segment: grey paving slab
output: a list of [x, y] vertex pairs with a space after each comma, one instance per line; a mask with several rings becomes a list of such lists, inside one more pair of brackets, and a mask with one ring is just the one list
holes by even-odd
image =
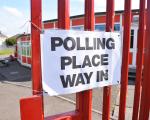
[[[12, 117], [11, 116], [11, 115], [14, 116], [14, 120], [19, 120], [20, 116], [19, 111], [19, 99], [22, 97], [30, 96], [32, 92], [31, 91], [32, 84], [31, 79], [31, 69], [24, 67], [18, 64], [18, 62], [14, 61], [13, 63], [12, 61], [8, 67], [1, 67], [0, 70], [0, 81], [5, 83], [1, 83], [0, 90], [2, 93], [0, 95], [0, 105], [2, 105], [6, 104], [5, 109], [4, 107], [0, 108], [0, 116], [1, 114], [1, 112], [6, 112], [2, 116], [5, 118], [1, 120], [6, 120]], [[50, 97], [46, 96], [44, 98], [45, 114], [46, 116], [64, 112], [69, 111], [75, 109], [75, 105], [63, 100], [59, 98], [54, 97]], [[103, 88], [96, 88], [98, 89], [93, 89], [93, 109], [100, 111], [102, 111], [103, 95]], [[113, 112], [116, 101], [117, 96], [119, 91], [119, 87], [117, 86], [112, 86], [111, 109]], [[71, 100], [75, 101], [75, 94], [70, 94], [72, 95], [64, 95], [63, 97], [67, 98]], [[93, 113], [93, 120], [97, 120], [101, 119], [101, 115], [94, 112]], [[11, 111], [10, 107], [13, 102], [14, 104], [11, 106], [17, 110], [12, 112], [9, 117], [9, 114], [5, 111], [11, 112]], [[12, 103], [12, 98], [14, 100]], [[11, 84], [6, 84], [6, 83], [10, 83]], [[6, 101], [3, 100], [6, 99]]]
[[[16, 86], [11, 84], [1, 83], [0, 81], [0, 107], [0, 120], [20, 120], [20, 113], [19, 102], [20, 98], [23, 98], [31, 96], [31, 89], [23, 87]], [[60, 113], [65, 113], [63, 112], [71, 111], [75, 109], [75, 105], [63, 100], [56, 97], [51, 97], [48, 96], [44, 97], [44, 110], [45, 116], [48, 116]], [[93, 120], [101, 120], [101, 115], [93, 112]]]
[[[92, 100], [93, 108], [99, 111], [102, 111], [103, 99], [103, 88], [95, 88], [97, 89], [93, 89], [93, 92], [92, 97], [93, 95]], [[117, 96], [119, 91], [119, 86], [112, 86], [112, 90], [111, 103], [111, 112], [113, 110], [115, 105]], [[74, 94], [70, 94], [72, 95], [64, 95], [62, 96], [70, 99], [74, 101], [75, 101], [76, 95]]]
[[[134, 85], [128, 85], [127, 99], [126, 102], [127, 102], [126, 105], [127, 108], [132, 108], [133, 107], [134, 93]], [[120, 102], [120, 96], [119, 95], [117, 96], [116, 105], [119, 106]]]
[[[132, 120], [132, 108], [126, 108], [125, 120]], [[113, 114], [113, 116], [117, 118], [118, 118], [119, 108], [119, 106], [115, 106], [114, 116]]]
[[[135, 85], [133, 84], [130, 85], [129, 83], [128, 88], [127, 94], [126, 105], [126, 112], [125, 117], [126, 115], [126, 120], [132, 120], [132, 113], [133, 107], [134, 95], [134, 91]], [[113, 117], [114, 115], [114, 117], [118, 117], [119, 112], [120, 98], [120, 94], [118, 94], [115, 106], [114, 111]]]
[[18, 87], [12, 85], [1, 83], [0, 84], [0, 120], [20, 120], [20, 114], [19, 103], [19, 99], [22, 97], [26, 97], [31, 95], [31, 90], [29, 89]]
[[[45, 105], [44, 103], [45, 111], [45, 115], [48, 116], [57, 114], [67, 112], [74, 110], [75, 110], [75, 106], [74, 104], [70, 104], [70, 103], [61, 99], [59, 99], [55, 97], [50, 97], [46, 96], [48, 97], [44, 97], [44, 101]], [[101, 115], [94, 112], [93, 111], [92, 116], [93, 120], [101, 120]]]

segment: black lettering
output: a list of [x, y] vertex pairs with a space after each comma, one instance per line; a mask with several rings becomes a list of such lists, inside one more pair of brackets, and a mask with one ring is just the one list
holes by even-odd
[[89, 38], [85, 38], [86, 48], [86, 50], [93, 50], [93, 47], [89, 46], [90, 42], [89, 44]]
[[76, 74], [73, 74], [72, 79], [70, 75], [67, 75], [65, 80], [65, 77], [62, 75], [60, 76], [62, 84], [64, 88], [71, 87], [73, 87], [75, 83]]
[[80, 44], [80, 39], [81, 38], [77, 37], [77, 50], [85, 50], [85, 47], [81, 47]]
[[97, 49], [100, 49], [101, 46], [102, 49], [106, 49], [105, 48], [106, 39], [104, 38], [103, 37], [102, 42], [100, 38], [97, 38]]
[[59, 37], [51, 37], [51, 49], [52, 51], [56, 51], [56, 47], [61, 46], [63, 44], [63, 40]]
[[82, 68], [86, 67], [84, 66], [92, 67], [89, 56], [87, 55], [86, 55], [83, 62]]
[[87, 81], [87, 84], [91, 83], [90, 82], [91, 77], [93, 73], [94, 72], [90, 72], [88, 76], [88, 73], [84, 73], [84, 75]]
[[80, 68], [81, 68], [81, 65], [77, 65], [76, 60], [76, 56], [73, 56], [72, 60], [73, 59], [72, 69], [73, 67], [73, 69]]
[[80, 84], [85, 84], [85, 83], [82, 73], [79, 73], [77, 78], [75, 86], [78, 86]]
[[100, 61], [97, 61], [96, 63], [96, 58], [99, 59], [100, 59], [100, 56], [98, 55], [94, 55], [92, 58], [92, 63], [94, 67], [95, 65], [95, 67], [100, 65]]
[[108, 78], [108, 70], [105, 70], [105, 73], [102, 69], [101, 71], [97, 71], [97, 82], [102, 82], [100, 81], [106, 80], [107, 82]]
[[71, 57], [65, 56], [67, 57], [61, 57], [61, 70], [64, 70], [65, 68], [65, 66], [69, 65], [73, 62], [72, 61]]
[[101, 65], [108, 65], [108, 54], [102, 54], [101, 57]]
[[[68, 38], [64, 39], [64, 44], [63, 44], [65, 49], [69, 51], [73, 50], [74, 48], [75, 50], [76, 43], [74, 39], [75, 38], [70, 37], [66, 37]], [[69, 41], [71, 42], [71, 46], [68, 45]]]
[[93, 49], [96, 50], [96, 38], [94, 38], [93, 41], [93, 45], [94, 45]]
[[107, 42], [106, 43], [106, 47], [109, 49], [115, 49], [115, 45], [114, 40], [113, 38], [108, 38]]

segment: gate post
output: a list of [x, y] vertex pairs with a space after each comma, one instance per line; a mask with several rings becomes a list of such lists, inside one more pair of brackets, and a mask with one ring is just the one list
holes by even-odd
[[58, 0], [58, 28], [64, 29], [68, 29], [66, 30], [70, 29], [70, 21], [69, 10], [70, 6], [69, 8], [70, 4], [69, 6], [70, 0]]
[[21, 120], [44, 120], [43, 100], [42, 92], [42, 85], [41, 68], [41, 59], [40, 46], [40, 42], [41, 24], [41, 0], [31, 0], [31, 34], [32, 52], [32, 92], [34, 96], [26, 98], [24, 98], [20, 99], [20, 104]]
[[146, 37], [145, 41], [146, 45], [145, 43], [144, 63], [144, 72], [143, 76], [142, 91], [141, 100], [140, 111], [139, 120], [148, 120], [150, 116], [150, 62], [149, 64], [150, 56], [150, 0], [147, 0], [147, 11], [146, 15], [147, 13], [146, 26]]
[[131, 31], [130, 33], [131, 19], [131, 0], [125, 0], [125, 4], [124, 19], [124, 26], [123, 41], [123, 52], [122, 63], [121, 78], [121, 85], [120, 100], [119, 115], [119, 120], [125, 120], [126, 103], [127, 90], [128, 80], [128, 70], [129, 60], [129, 56], [130, 40], [130, 35]]
[[44, 116], [43, 112], [42, 101], [43, 101], [41, 96], [33, 95], [35, 96], [27, 97], [29, 98], [24, 98], [20, 99], [20, 114], [21, 120], [44, 120]]
[[[110, 110], [111, 104], [110, 106], [111, 102], [110, 104], [111, 100], [111, 86], [106, 86], [105, 88], [104, 86], [103, 99], [103, 112], [102, 119], [105, 120], [110, 120]], [[106, 11], [106, 32], [113, 32], [114, 30], [114, 16], [115, 18], [114, 9], [114, 0], [107, 0], [107, 4], [106, 9], [107, 13]]]
[[140, 99], [141, 93], [141, 86], [142, 78], [143, 64], [143, 60], [144, 56], [143, 53], [144, 49], [145, 33], [145, 7], [146, 0], [140, 0], [140, 5], [139, 20], [139, 28], [138, 33], [137, 44], [138, 42], [137, 47], [137, 52], [136, 67], [136, 74], [135, 89], [134, 98], [133, 109], [133, 113], [132, 120], [138, 120], [139, 112]]
[[[76, 108], [79, 112], [80, 118], [80, 120], [91, 120], [92, 118], [92, 90], [88, 90], [81, 92], [77, 93], [76, 98]], [[85, 0], [85, 9], [84, 24], [84, 29], [86, 30], [93, 31], [94, 29], [95, 16], [94, 13], [94, 0]]]
[[40, 94], [42, 93], [42, 84], [41, 67], [41, 59], [40, 42], [40, 35], [41, 31], [37, 28], [40, 28], [41, 30], [41, 25], [42, 23], [41, 18], [42, 20], [41, 16], [42, 12], [41, 11], [41, 0], [31, 0], [31, 35], [32, 51], [32, 75], [33, 95]]

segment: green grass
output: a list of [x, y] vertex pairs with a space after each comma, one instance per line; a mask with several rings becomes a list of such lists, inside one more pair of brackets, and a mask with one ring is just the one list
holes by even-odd
[[3, 49], [5, 50], [0, 50], [0, 55], [9, 55], [14, 53], [14, 50], [12, 49]]

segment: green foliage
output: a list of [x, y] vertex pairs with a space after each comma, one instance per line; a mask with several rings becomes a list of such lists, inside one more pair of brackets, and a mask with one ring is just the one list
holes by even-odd
[[6, 45], [8, 46], [12, 46], [16, 44], [16, 38], [9, 38], [7, 39], [6, 40]]

